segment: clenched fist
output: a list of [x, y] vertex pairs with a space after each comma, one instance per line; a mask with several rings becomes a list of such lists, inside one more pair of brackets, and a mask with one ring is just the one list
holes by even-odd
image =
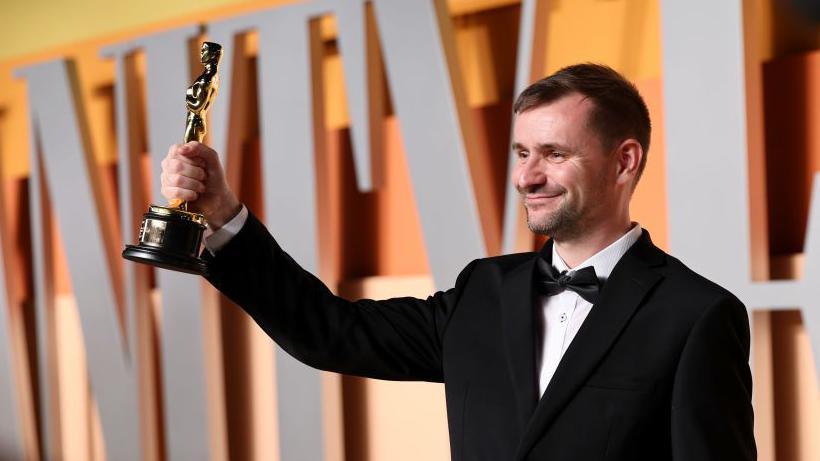
[[241, 204], [235, 195], [228, 186], [223, 169], [216, 152], [210, 147], [195, 141], [181, 145], [172, 145], [162, 163], [161, 183], [163, 196], [170, 201], [178, 199], [188, 202], [190, 209], [204, 214], [210, 228], [215, 230], [221, 227], [241, 210]]

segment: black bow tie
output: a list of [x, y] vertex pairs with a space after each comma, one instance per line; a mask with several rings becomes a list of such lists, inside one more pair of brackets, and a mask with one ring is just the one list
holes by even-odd
[[575, 292], [585, 300], [592, 304], [596, 303], [599, 294], [600, 284], [593, 267], [589, 266], [570, 273], [565, 271], [560, 273], [548, 262], [542, 258], [538, 258], [537, 262], [537, 266], [540, 277], [537, 277], [535, 282], [537, 288], [544, 296], [551, 296], [557, 294], [567, 289]]

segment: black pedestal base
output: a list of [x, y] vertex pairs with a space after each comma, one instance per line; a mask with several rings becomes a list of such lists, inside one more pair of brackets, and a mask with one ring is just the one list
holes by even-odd
[[207, 275], [207, 265], [202, 259], [195, 257], [183, 257], [172, 254], [149, 247], [136, 245], [127, 245], [122, 254], [123, 258], [136, 262], [155, 266], [161, 268], [198, 275]]
[[198, 257], [204, 231], [206, 227], [204, 215], [179, 209], [152, 205], [144, 216], [139, 234], [138, 245], [127, 245], [122, 254], [123, 258], [133, 261], [171, 270], [200, 275], [207, 275], [207, 263]]

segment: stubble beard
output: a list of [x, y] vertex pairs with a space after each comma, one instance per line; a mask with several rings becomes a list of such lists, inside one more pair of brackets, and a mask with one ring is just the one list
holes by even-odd
[[565, 199], [555, 211], [538, 220], [534, 218], [528, 207], [525, 206], [528, 228], [533, 232], [540, 235], [545, 235], [557, 240], [569, 240], [580, 234], [582, 227], [581, 223], [582, 219], [582, 214], [579, 209]]

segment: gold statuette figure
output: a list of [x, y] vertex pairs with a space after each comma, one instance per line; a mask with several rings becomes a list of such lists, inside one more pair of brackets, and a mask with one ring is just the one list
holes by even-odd
[[[130, 260], [172, 270], [197, 274], [206, 274], [207, 265], [198, 256], [204, 230], [206, 225], [204, 215], [188, 211], [186, 202], [179, 199], [170, 200], [168, 207], [152, 205], [144, 216], [137, 245], [127, 245], [122, 257]], [[186, 95], [187, 116], [184, 142], [197, 141], [202, 143], [207, 131], [206, 115], [216, 96], [219, 84], [217, 69], [222, 53], [222, 48], [218, 43], [206, 42], [201, 46], [200, 57], [204, 70], [187, 90]]]
[[[217, 94], [219, 86], [219, 77], [217, 73], [217, 68], [222, 54], [220, 45], [210, 42], [204, 42], [200, 51], [200, 60], [204, 67], [203, 71], [187, 90], [186, 95], [187, 116], [184, 143], [192, 141], [202, 142], [207, 132], [206, 115]], [[172, 199], [169, 204], [169, 208], [187, 208], [186, 204], [180, 199]]]

